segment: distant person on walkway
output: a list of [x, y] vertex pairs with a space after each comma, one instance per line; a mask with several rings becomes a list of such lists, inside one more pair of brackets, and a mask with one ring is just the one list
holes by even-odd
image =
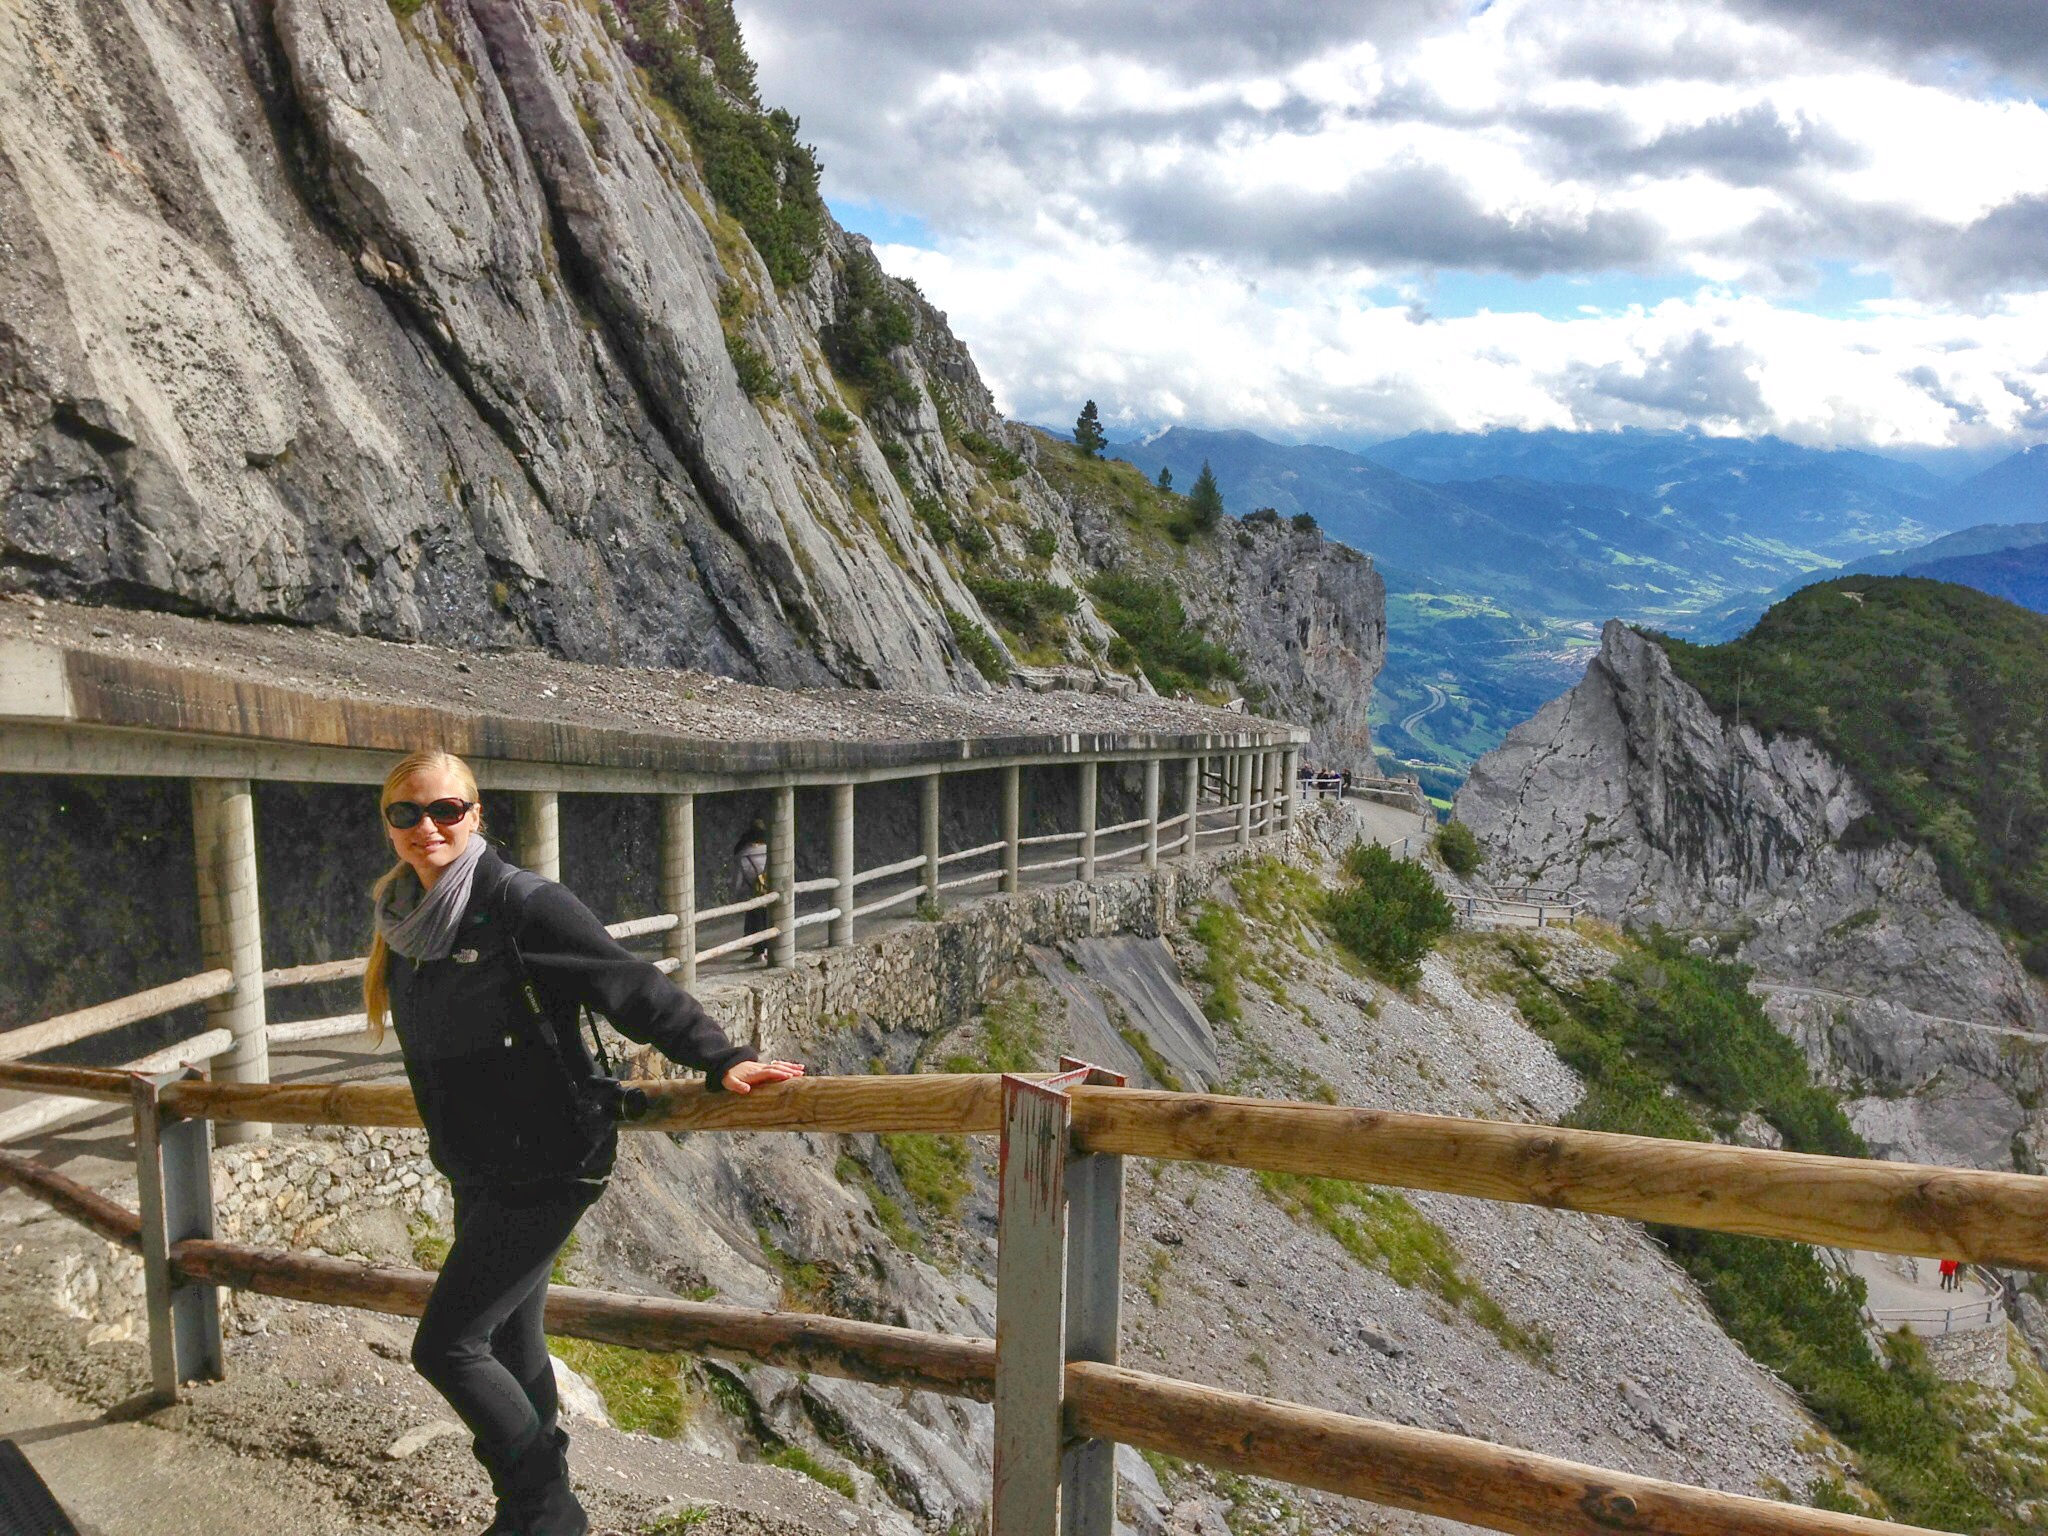
[[[767, 873], [769, 846], [764, 820], [757, 816], [739, 838], [734, 848], [733, 900], [752, 900], [769, 892]], [[769, 927], [767, 907], [755, 907], [745, 913], [743, 934], [753, 934]], [[750, 949], [755, 958], [766, 964], [768, 958], [768, 944], [765, 940]]]
[[375, 934], [364, 979], [366, 1016], [380, 1040], [387, 1016], [395, 1026], [433, 1161], [452, 1185], [454, 1238], [415, 1333], [412, 1363], [467, 1424], [498, 1501], [488, 1536], [586, 1536], [589, 1521], [572, 1491], [541, 1315], [551, 1268], [582, 1214], [600, 1196], [613, 1168], [623, 1093], [581, 1038], [581, 1010], [603, 1015], [623, 1034], [705, 1074], [709, 1087], [740, 1093], [802, 1075], [799, 1063], [755, 1060], [752, 1050], [732, 1044], [694, 999], [612, 939], [595, 916], [562, 885], [511, 866], [485, 842], [475, 776], [452, 754], [425, 751], [399, 761], [384, 783], [379, 812], [398, 861], [374, 887]]
[[1945, 1259], [1939, 1262], [1940, 1288], [1945, 1291], [1954, 1291], [1960, 1288], [1959, 1260]]

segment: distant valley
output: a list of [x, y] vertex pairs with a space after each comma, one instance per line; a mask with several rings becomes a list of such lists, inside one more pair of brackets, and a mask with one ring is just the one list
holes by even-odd
[[[1811, 580], [1846, 572], [1895, 574], [1924, 561], [1973, 561], [1940, 575], [2023, 601], [2048, 583], [2043, 561], [2013, 551], [2048, 539], [2048, 447], [2014, 455], [1960, 485], [1880, 454], [1807, 448], [1775, 439], [1730, 439], [1662, 432], [1417, 434], [1361, 451], [1277, 444], [1246, 432], [1175, 429], [1107, 450], [1184, 490], [1208, 462], [1234, 516], [1269, 507], [1282, 516], [1312, 515], [1328, 535], [1374, 556], [1387, 583], [1389, 650], [1371, 714], [1376, 741], [1389, 764], [1419, 773], [1435, 798], [1446, 799], [1473, 760], [1578, 677], [1611, 616], [1702, 640], [1741, 632], [1774, 600]], [[1984, 530], [1984, 522], [2025, 523], [2032, 529]]]

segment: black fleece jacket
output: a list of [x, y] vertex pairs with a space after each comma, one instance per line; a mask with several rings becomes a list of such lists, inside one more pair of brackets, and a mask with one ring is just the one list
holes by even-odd
[[[606, 1121], [593, 1124], [576, 1086], [598, 1072], [577, 1021], [579, 1006], [604, 1016], [627, 1038], [651, 1045], [682, 1066], [703, 1070], [714, 1088], [733, 1064], [756, 1058], [752, 1049], [733, 1045], [692, 996], [614, 941], [594, 915], [564, 886], [520, 871], [488, 847], [480, 858], [454, 950], [444, 961], [415, 962], [393, 954], [388, 977], [392, 1017], [436, 1166], [455, 1183], [504, 1185], [604, 1178], [616, 1154], [616, 1130]], [[541, 1029], [520, 991], [520, 957], [551, 1027]]]

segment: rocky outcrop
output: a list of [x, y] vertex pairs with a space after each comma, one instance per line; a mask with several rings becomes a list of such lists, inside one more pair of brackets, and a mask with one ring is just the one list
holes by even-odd
[[[947, 610], [995, 631], [918, 507], [933, 503], [989, 523], [988, 570], [1077, 585], [1084, 573], [1065, 501], [1027, 464], [1019, 475], [985, 450], [1028, 445], [999, 418], [967, 352], [915, 290], [879, 277], [865, 243], [826, 223], [805, 275], [775, 277], [713, 185], [686, 119], [651, 84], [637, 9], [603, 0], [280, 0], [191, 10], [151, 0], [56, 0], [0, 19], [0, 588], [242, 619], [281, 619], [461, 646], [541, 646], [580, 660], [695, 666], [756, 681], [982, 689]], [[1380, 597], [1340, 561], [1245, 583], [1301, 594], [1270, 617], [1247, 600], [1239, 643], [1279, 704], [1294, 703], [1296, 673], [1314, 674], [1334, 716], [1362, 720]], [[895, 389], [867, 390], [835, 373], [829, 339], [878, 288], [910, 320], [910, 342], [885, 349]], [[1067, 661], [1098, 674], [1109, 635], [1084, 599], [1057, 641]], [[1027, 554], [1028, 530], [1061, 532], [1052, 556]]]
[[1708, 933], [1779, 987], [1771, 1005], [1839, 1086], [1868, 1096], [1855, 1118], [1877, 1144], [1937, 1160], [2010, 1164], [2017, 1138], [2037, 1139], [2038, 1066], [2030, 1052], [1997, 1045], [2004, 1032], [2048, 1031], [2048, 998], [1998, 934], [1945, 896], [1930, 856], [1897, 841], [1870, 845], [1849, 832], [1869, 803], [1847, 771], [1810, 742], [1730, 724], [1674, 674], [1661, 647], [1615, 622], [1581, 683], [1520, 727], [1477, 765], [1456, 802], [1456, 816], [1474, 829], [1495, 877], [1582, 890], [1603, 917]]

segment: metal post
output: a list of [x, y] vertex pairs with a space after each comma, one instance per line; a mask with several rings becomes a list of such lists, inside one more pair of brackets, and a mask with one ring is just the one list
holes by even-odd
[[560, 880], [559, 806], [556, 793], [552, 791], [516, 791], [514, 795], [517, 819], [517, 836], [514, 860], [519, 866], [550, 880]]
[[1002, 769], [1002, 803], [1003, 870], [998, 889], [1006, 893], [1015, 893], [1019, 888], [1019, 847], [1021, 804], [1020, 768], [1014, 765]]
[[1250, 752], [1234, 755], [1235, 779], [1233, 800], [1236, 808], [1236, 833], [1234, 841], [1241, 846], [1249, 844], [1251, 837], [1251, 760]]
[[[1122, 1157], [1112, 1153], [1070, 1155], [1065, 1174], [1068, 1215], [1066, 1266], [1065, 1360], [1116, 1364], [1119, 1356], [1122, 1237], [1125, 1178]], [[1089, 1439], [1072, 1442], [1064, 1448], [1061, 1473], [1061, 1536], [1115, 1536], [1117, 1493], [1114, 1441]], [[1124, 1077], [1063, 1057], [1063, 1071], [1084, 1070], [1089, 1084], [1122, 1087]]]
[[1098, 764], [1092, 759], [1078, 764], [1080, 825], [1078, 878], [1084, 881], [1093, 880], [1095, 873], [1098, 816]]
[[828, 944], [836, 948], [852, 944], [855, 895], [853, 880], [855, 872], [855, 785], [850, 783], [832, 785], [830, 798], [832, 874], [837, 883], [832, 897], [840, 914], [828, 924]]
[[1198, 816], [1201, 798], [1203, 762], [1199, 756], [1191, 756], [1186, 761], [1184, 769], [1184, 808], [1186, 815], [1184, 827], [1187, 837], [1181, 848], [1181, 856], [1188, 859], [1198, 852]]
[[921, 825], [921, 847], [924, 859], [923, 878], [926, 899], [936, 908], [939, 902], [941, 842], [940, 825], [940, 798], [941, 776], [933, 772], [921, 781], [920, 817]]
[[[191, 794], [201, 950], [206, 968], [231, 970], [236, 988], [205, 1003], [208, 1027], [229, 1029], [233, 1043], [214, 1063], [214, 1073], [222, 1082], [268, 1082], [268, 1043], [252, 789], [247, 779], [192, 779]], [[224, 1129], [223, 1141], [251, 1141], [269, 1136], [268, 1124], [240, 1123]]]
[[212, 1238], [213, 1217], [207, 1120], [181, 1119], [163, 1114], [159, 1096], [164, 1085], [202, 1075], [190, 1067], [181, 1071], [133, 1078], [135, 1146], [153, 1398], [163, 1404], [176, 1402], [180, 1383], [194, 1379], [216, 1380], [224, 1374], [216, 1288], [210, 1285], [175, 1284], [170, 1265], [171, 1245], [189, 1238]]
[[1056, 1081], [1037, 1082], [1006, 1074], [1002, 1080], [1003, 1110], [1000, 1157], [993, 1487], [990, 1536], [1057, 1536], [1061, 1480], [1066, 1252], [1065, 1174], [1071, 1134], [1071, 1104]]
[[680, 987], [693, 987], [696, 979], [695, 952], [697, 948], [695, 914], [696, 884], [695, 861], [694, 794], [678, 793], [661, 796], [660, 898], [663, 910], [677, 915], [677, 925], [664, 936], [665, 956], [678, 962], [673, 975]]
[[1157, 869], [1159, 851], [1160, 793], [1161, 762], [1155, 758], [1149, 758], [1143, 764], [1142, 813], [1145, 821], [1142, 866], [1148, 870]]
[[771, 925], [778, 930], [769, 950], [772, 966], [785, 967], [793, 964], [796, 950], [795, 847], [795, 791], [793, 785], [774, 789], [769, 838], [767, 879], [777, 898], [769, 909]]

